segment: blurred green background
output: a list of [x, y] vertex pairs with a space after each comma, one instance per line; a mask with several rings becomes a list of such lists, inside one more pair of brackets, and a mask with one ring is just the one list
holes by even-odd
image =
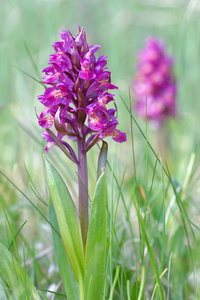
[[[130, 117], [121, 100], [121, 95], [129, 107], [131, 85], [136, 69], [137, 52], [143, 47], [146, 37], [152, 35], [162, 38], [165, 42], [169, 54], [174, 57], [174, 72], [177, 79], [178, 94], [176, 99], [178, 114], [177, 119], [169, 121], [166, 127], [166, 131], [172, 174], [176, 179], [177, 184], [184, 181], [190, 157], [194, 151], [196, 157], [192, 177], [189, 183], [187, 209], [192, 216], [192, 220], [198, 225], [200, 208], [199, 201], [199, 141], [200, 134], [199, 130], [200, 122], [199, 118], [200, 106], [200, 1], [168, 0], [161, 1], [157, 0], [85, 0], [81, 1], [63, 0], [2, 0], [0, 4], [0, 156], [0, 168], [21, 190], [25, 192], [42, 211], [47, 215], [47, 209], [38, 198], [47, 200], [43, 167], [44, 142], [39, 134], [43, 131], [38, 126], [35, 108], [38, 113], [43, 109], [36, 97], [43, 93], [43, 87], [31, 77], [41, 80], [43, 70], [47, 65], [49, 56], [53, 51], [52, 45], [55, 41], [60, 40], [59, 32], [64, 29], [69, 30], [75, 35], [77, 31], [77, 24], [85, 28], [88, 44], [101, 45], [98, 55], [108, 55], [108, 64], [111, 68], [112, 76], [112, 83], [120, 88], [115, 94], [119, 117], [119, 129], [127, 133], [128, 142], [118, 146], [110, 139], [109, 146], [109, 160], [113, 154], [116, 174], [121, 177], [126, 167], [125, 188], [125, 194], [129, 196], [130, 181], [134, 175], [132, 161]], [[50, 245], [50, 236], [49, 229], [27, 202], [22, 195], [17, 192], [4, 177], [0, 175], [0, 195], [8, 211], [13, 228], [21, 226], [24, 221], [28, 220], [19, 241], [19, 245], [22, 241], [26, 244], [28, 251], [28, 256], [34, 256], [33, 252], [46, 247]], [[140, 182], [145, 181], [145, 142], [138, 130], [134, 127], [134, 138], [136, 165]], [[76, 179], [75, 169], [65, 157], [52, 147], [50, 156], [54, 162], [65, 176], [66, 180], [73, 183]], [[92, 194], [95, 182], [97, 148], [92, 150], [89, 156], [89, 175], [92, 183], [90, 188]], [[6, 229], [4, 215], [0, 210], [0, 226], [1, 238], [8, 246], [11, 240]], [[53, 264], [49, 256], [39, 269], [41, 279], [47, 271], [49, 262]], [[149, 127], [148, 137], [153, 146], [157, 149], [156, 133]], [[140, 126], [145, 132], [145, 122], [137, 117]], [[72, 194], [76, 196], [76, 185], [72, 184]], [[53, 280], [49, 277], [46, 281], [50, 284]], [[34, 268], [31, 276], [36, 279]], [[36, 191], [41, 193], [41, 197], [35, 195]], [[184, 271], [180, 268], [179, 275]]]
[[[111, 68], [113, 83], [119, 86], [116, 96], [121, 124], [121, 129], [127, 131], [130, 127], [124, 114], [124, 108], [120, 100], [119, 94], [127, 101], [129, 92], [136, 67], [136, 57], [138, 50], [143, 47], [145, 38], [150, 35], [154, 35], [164, 39], [169, 54], [174, 55], [175, 68], [178, 84], [178, 95], [177, 99], [178, 115], [176, 121], [176, 132], [172, 129], [170, 134], [174, 144], [179, 138], [178, 151], [186, 159], [189, 152], [197, 146], [199, 139], [198, 122], [200, 103], [199, 99], [200, 59], [199, 51], [200, 45], [200, 20], [199, 16], [200, 8], [199, 1], [130, 1], [115, 0], [101, 1], [55, 1], [51, 0], [41, 1], [13, 1], [1, 1], [0, 8], [0, 64], [1, 68], [0, 77], [1, 98], [0, 103], [1, 149], [1, 167], [12, 171], [16, 163], [29, 162], [30, 155], [35, 155], [34, 144], [31, 139], [22, 132], [17, 125], [16, 120], [23, 124], [32, 131], [39, 132], [34, 107], [40, 112], [41, 108], [37, 100], [37, 95], [43, 92], [42, 87], [26, 75], [19, 71], [19, 69], [40, 80], [42, 75], [42, 69], [47, 66], [49, 56], [53, 51], [52, 44], [60, 38], [59, 33], [61, 29], [70, 30], [75, 35], [77, 31], [77, 24], [85, 28], [89, 43], [102, 45], [99, 54], [108, 55], [108, 64]], [[38, 69], [36, 72], [32, 59]], [[41, 140], [37, 132], [37, 137]]]

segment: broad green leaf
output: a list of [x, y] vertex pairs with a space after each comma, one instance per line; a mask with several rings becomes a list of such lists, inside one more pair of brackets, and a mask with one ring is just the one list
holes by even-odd
[[6, 247], [1, 243], [0, 244], [0, 273], [1, 275], [4, 279], [13, 292], [17, 299], [39, 300], [40, 298], [38, 293], [27, 274], [26, 275], [26, 279], [24, 278], [25, 276], [24, 272], [20, 265], [14, 257]]
[[98, 300], [102, 299], [103, 294], [104, 276], [105, 271], [106, 249], [106, 177], [104, 172], [99, 179], [96, 186], [95, 191], [94, 197], [92, 202], [89, 223], [87, 241], [86, 246], [85, 269], [84, 295], [84, 299], [91, 300]]
[[55, 211], [53, 206], [52, 201], [50, 201], [49, 206], [49, 211], [50, 221], [53, 226], [57, 231], [56, 233], [52, 228], [55, 247], [55, 248], [57, 259], [59, 270], [59, 272], [65, 292], [68, 300], [72, 300], [79, 299], [79, 288], [73, 271], [68, 257], [64, 248], [63, 243], [61, 238], [58, 234], [59, 230], [56, 218]]
[[46, 170], [47, 176], [47, 180], [50, 194], [53, 204], [60, 232], [66, 252], [68, 256], [72, 266], [76, 278], [79, 283], [83, 281], [84, 269], [84, 256], [82, 240], [81, 236], [79, 220], [77, 214], [73, 201], [69, 192], [63, 180], [60, 175], [57, 171], [49, 161], [45, 159]]

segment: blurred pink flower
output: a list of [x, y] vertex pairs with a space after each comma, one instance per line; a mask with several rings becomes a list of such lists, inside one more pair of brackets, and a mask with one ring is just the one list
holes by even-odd
[[174, 77], [172, 73], [173, 61], [167, 54], [165, 48], [164, 44], [159, 40], [150, 36], [146, 41], [146, 45], [144, 49], [139, 52], [138, 58], [138, 62], [137, 71], [133, 83], [133, 89], [135, 100], [136, 100], [135, 109], [138, 115], [149, 120], [157, 127], [159, 127], [170, 117], [176, 117], [176, 105], [175, 101], [176, 95], [176, 82]]

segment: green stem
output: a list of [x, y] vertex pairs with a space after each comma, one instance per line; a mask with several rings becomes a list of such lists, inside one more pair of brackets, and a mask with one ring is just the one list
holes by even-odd
[[79, 163], [78, 168], [79, 196], [79, 214], [81, 230], [83, 245], [84, 249], [85, 249], [88, 227], [88, 181], [87, 160], [87, 154], [83, 152], [85, 144], [85, 138], [80, 138], [82, 139], [78, 139], [77, 146], [78, 144], [78, 157]]

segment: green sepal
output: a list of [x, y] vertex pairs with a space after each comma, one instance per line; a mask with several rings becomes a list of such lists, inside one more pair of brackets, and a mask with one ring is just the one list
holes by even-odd
[[28, 275], [24, 273], [24, 271], [13, 255], [11, 253], [1, 242], [0, 244], [0, 273], [14, 294], [17, 299], [23, 299], [40, 300], [40, 297], [36, 289]]
[[85, 266], [85, 271], [84, 294], [84, 299], [91, 300], [98, 300], [102, 299], [104, 282], [105, 265], [106, 257], [106, 176], [104, 172], [100, 177], [96, 185], [94, 196], [91, 207], [86, 247]]
[[63, 242], [64, 247], [70, 261], [76, 278], [79, 283], [83, 282], [84, 274], [84, 256], [82, 240], [81, 236], [80, 225], [76, 209], [70, 194], [62, 178], [58, 172], [50, 162], [45, 158], [45, 162], [48, 186], [52, 202], [54, 207], [57, 220], [61, 237]]

